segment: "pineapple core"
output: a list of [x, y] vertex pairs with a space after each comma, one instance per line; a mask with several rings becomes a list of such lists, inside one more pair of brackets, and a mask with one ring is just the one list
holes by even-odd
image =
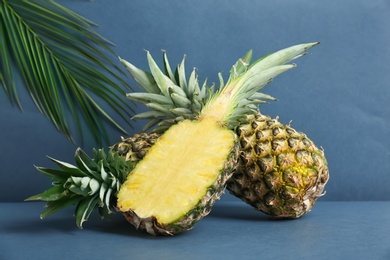
[[233, 132], [218, 125], [214, 120], [204, 119], [200, 121], [184, 121], [170, 128], [149, 151], [142, 161], [138, 163], [134, 170], [130, 173], [126, 181], [122, 186], [118, 195], [118, 206], [122, 212], [133, 210], [139, 217], [144, 218], [154, 216], [161, 224], [174, 222], [196, 206], [206, 194], [208, 188], [214, 184], [218, 178], [234, 145], [235, 137]]

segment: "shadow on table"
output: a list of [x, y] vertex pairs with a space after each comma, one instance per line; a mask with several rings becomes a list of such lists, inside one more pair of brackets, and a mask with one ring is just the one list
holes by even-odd
[[[101, 220], [96, 211], [92, 213], [88, 221], [83, 223], [83, 231], [76, 226], [76, 221], [71, 208], [57, 214], [55, 214], [44, 219], [40, 219], [37, 210], [28, 212], [22, 216], [22, 212], [15, 218], [13, 218], [12, 222], [3, 227], [6, 233], [33, 234], [53, 234], [57, 233], [66, 234], [74, 234], [77, 232], [84, 232], [83, 235], [87, 232], [93, 232], [135, 237], [147, 239], [152, 239], [153, 237], [145, 232], [136, 230], [131, 224], [127, 222], [122, 214], [118, 213], [110, 215], [110, 220]], [[238, 202], [229, 202], [219, 201], [214, 206], [210, 214], [202, 221], [223, 219], [228, 220], [234, 220], [262, 222], [267, 222], [274, 221], [274, 219], [263, 213], [244, 203]], [[184, 235], [188, 232], [182, 232], [178, 236]]]
[[209, 217], [229, 219], [237, 219], [251, 221], [272, 221], [273, 219], [267, 215], [261, 212], [256, 210], [252, 207], [244, 203], [234, 202], [223, 202], [219, 203], [217, 202], [214, 206], [209, 216]]
[[75, 219], [72, 215], [67, 216], [50, 216], [44, 219], [37, 218], [31, 219], [26, 218], [20, 221], [7, 225], [3, 230], [7, 233], [11, 233], [28, 234], [32, 235], [39, 234], [59, 233], [64, 234], [73, 234], [77, 232], [91, 232], [108, 233], [126, 236], [141, 237], [147, 238], [149, 235], [142, 232], [138, 231], [119, 214], [113, 214], [110, 220], [101, 220], [98, 214], [93, 214], [93, 212], [88, 221], [83, 223], [83, 229], [80, 229], [76, 226]]

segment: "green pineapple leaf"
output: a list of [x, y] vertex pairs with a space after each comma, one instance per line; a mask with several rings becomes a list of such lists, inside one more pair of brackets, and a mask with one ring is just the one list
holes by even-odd
[[66, 191], [66, 189], [62, 186], [54, 186], [54, 187], [50, 189], [43, 192], [43, 193], [32, 196], [26, 199], [26, 201], [38, 200], [45, 201], [56, 201], [61, 199], [67, 196]]
[[54, 180], [53, 187], [39, 194], [30, 197], [26, 199], [27, 201], [38, 200], [47, 202], [46, 206], [41, 216], [42, 219], [55, 213], [71, 205], [76, 205], [75, 210], [76, 224], [81, 229], [83, 224], [87, 219], [96, 208], [103, 219], [107, 219], [112, 212], [116, 199], [115, 199], [120, 187], [133, 167], [132, 163], [119, 155], [115, 151], [110, 151], [106, 154], [103, 149], [97, 150], [93, 149], [93, 157], [89, 157], [85, 152], [78, 148], [75, 154], [76, 165], [69, 164], [49, 157], [49, 159], [55, 162], [60, 169], [55, 169], [36, 167], [40, 172]]
[[160, 69], [149, 52], [147, 52], [148, 65], [151, 73], [140, 69], [129, 62], [120, 58], [121, 63], [126, 67], [132, 77], [140, 84], [140, 88], [144, 89], [146, 93], [141, 92], [137, 93], [128, 93], [127, 97], [134, 102], [138, 102], [143, 104], [152, 110], [135, 115], [133, 119], [149, 119], [142, 130], [145, 131], [153, 128], [153, 132], [163, 132], [168, 129], [171, 125], [185, 119], [195, 119], [199, 114], [201, 109], [210, 97], [215, 93], [215, 86], [207, 87], [207, 81], [206, 79], [200, 88], [195, 67], [192, 71], [187, 82], [185, 71], [185, 55], [173, 74], [167, 55], [163, 50], [164, 72]]
[[[130, 113], [134, 112], [125, 97], [125, 93], [131, 87], [124, 81], [123, 72], [112, 60], [117, 56], [112, 49], [112, 44], [94, 31], [92, 27], [96, 25], [90, 21], [53, 1], [31, 1], [5, 0], [0, 2], [0, 83], [11, 104], [22, 109], [18, 91], [14, 81], [16, 75], [20, 74], [31, 97], [39, 111], [49, 119], [59, 131], [75, 142], [74, 131], [78, 134], [82, 144], [86, 132], [93, 137], [98, 145], [109, 142], [105, 127], [107, 123], [125, 134], [125, 130], [112, 115], [117, 114], [127, 125], [131, 126], [131, 117]], [[103, 108], [100, 103], [109, 105], [110, 113]]]
[[81, 230], [83, 222], [87, 221], [89, 217], [92, 212], [97, 206], [98, 204], [97, 195], [95, 195], [92, 199], [90, 198], [86, 198], [80, 201], [77, 205], [75, 212], [76, 222], [76, 224]]
[[252, 50], [249, 50], [246, 54], [235, 63], [232, 67], [230, 71], [230, 76], [228, 81], [232, 81], [233, 80], [242, 74], [246, 72], [250, 64], [252, 57]]
[[41, 219], [43, 219], [67, 207], [75, 204], [80, 200], [80, 196], [74, 196], [72, 197], [68, 197], [53, 201], [49, 201], [45, 207], [44, 210], [40, 216]]

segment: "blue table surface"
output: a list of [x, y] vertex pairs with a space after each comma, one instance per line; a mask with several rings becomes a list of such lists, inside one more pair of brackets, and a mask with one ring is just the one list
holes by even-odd
[[211, 213], [195, 225], [194, 229], [172, 237], [155, 237], [134, 229], [120, 214], [114, 214], [111, 221], [101, 221], [95, 213], [80, 231], [76, 226], [72, 207], [42, 220], [38, 217], [44, 205], [39, 202], [0, 203], [0, 260], [33, 259], [390, 259], [390, 202], [369, 201], [361, 202], [347, 202], [319, 201], [310, 213], [297, 220], [272, 220], [267, 216], [238, 201], [218, 201]]

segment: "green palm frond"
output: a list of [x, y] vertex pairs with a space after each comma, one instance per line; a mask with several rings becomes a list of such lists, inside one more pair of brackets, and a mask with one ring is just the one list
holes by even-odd
[[121, 77], [124, 72], [110, 59], [110, 55], [117, 57], [112, 48], [112, 44], [94, 31], [92, 27], [96, 25], [90, 21], [53, 1], [36, 1], [0, 0], [0, 83], [3, 87], [4, 92], [12, 104], [22, 108], [18, 95], [18, 90], [13, 77], [18, 73], [21, 74], [32, 99], [40, 112], [53, 122], [56, 128], [67, 136], [70, 140], [74, 141], [72, 126], [76, 129], [82, 141], [85, 127], [99, 145], [109, 141], [106, 130], [106, 122], [125, 133], [125, 129], [100, 104], [105, 104], [127, 124], [131, 126], [130, 118], [133, 111], [125, 96], [128, 85]]

